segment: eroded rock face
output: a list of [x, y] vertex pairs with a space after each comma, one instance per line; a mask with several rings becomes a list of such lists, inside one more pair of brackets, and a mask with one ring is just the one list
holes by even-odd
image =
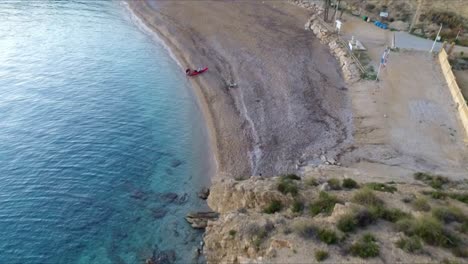
[[271, 179], [264, 179], [260, 177], [253, 177], [246, 181], [237, 181], [229, 179], [213, 185], [210, 190], [210, 194], [207, 201], [209, 206], [216, 212], [223, 213], [234, 211], [245, 208], [246, 209], [251, 209], [255, 208], [261, 210], [261, 208], [265, 208], [271, 201], [275, 200], [279, 201], [284, 205], [292, 203], [292, 197], [286, 196], [276, 190], [277, 183]]

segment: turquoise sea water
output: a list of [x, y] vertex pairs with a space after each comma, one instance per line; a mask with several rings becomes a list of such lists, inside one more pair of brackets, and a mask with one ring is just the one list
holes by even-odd
[[175, 254], [179, 263], [190, 262], [195, 247], [201, 240], [201, 234], [191, 229], [182, 217], [189, 211], [204, 208], [204, 204], [194, 194], [206, 183], [211, 169], [205, 127], [185, 76], [163, 47], [137, 26], [121, 2], [113, 1], [21, 1], [0, 1], [0, 263], [142, 263], [153, 254], [164, 250], [170, 256]]

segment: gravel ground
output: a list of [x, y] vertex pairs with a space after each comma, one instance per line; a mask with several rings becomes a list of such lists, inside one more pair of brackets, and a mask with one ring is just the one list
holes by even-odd
[[[212, 133], [220, 176], [225, 177], [249, 176], [253, 174], [272, 175], [295, 171], [298, 163], [310, 163], [319, 162], [321, 152], [333, 156], [350, 141], [351, 112], [348, 92], [336, 61], [327, 48], [316, 39], [311, 32], [304, 30], [304, 25], [310, 15], [308, 11], [281, 1], [148, 1], [129, 1], [131, 9], [165, 40], [182, 65], [189, 67], [209, 66], [209, 72], [192, 80]], [[228, 83], [236, 83], [238, 87], [228, 88]]]

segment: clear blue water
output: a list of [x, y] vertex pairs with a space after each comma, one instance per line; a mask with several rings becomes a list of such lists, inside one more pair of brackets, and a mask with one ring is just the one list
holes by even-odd
[[191, 229], [182, 217], [188, 212], [205, 206], [194, 194], [206, 183], [211, 168], [204, 123], [185, 76], [164, 48], [138, 27], [122, 4], [114, 1], [0, 1], [0, 263], [142, 263], [153, 254], [155, 248], [175, 251], [179, 263], [190, 262], [194, 248], [201, 240], [201, 234]]

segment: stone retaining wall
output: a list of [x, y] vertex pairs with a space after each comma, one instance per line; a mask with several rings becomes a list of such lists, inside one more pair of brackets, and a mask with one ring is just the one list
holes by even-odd
[[463, 126], [465, 130], [465, 137], [464, 141], [468, 144], [468, 107], [466, 102], [457, 83], [450, 64], [448, 60], [448, 56], [445, 50], [441, 49], [438, 56], [439, 60], [444, 76], [446, 80], [451, 94], [454, 101], [461, 120]]

